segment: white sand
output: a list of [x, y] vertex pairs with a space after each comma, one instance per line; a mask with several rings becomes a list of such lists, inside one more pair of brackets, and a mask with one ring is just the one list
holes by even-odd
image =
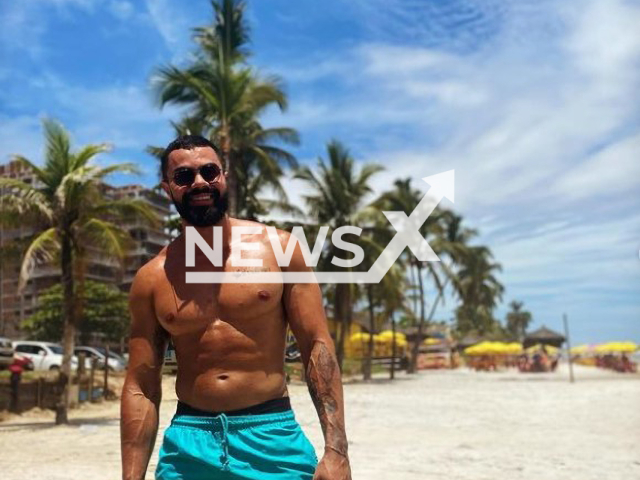
[[[627, 480], [640, 477], [640, 375], [624, 375], [583, 367], [576, 367], [576, 384], [568, 383], [566, 366], [553, 374], [477, 373], [462, 369], [456, 371], [422, 372], [417, 376], [402, 376], [394, 382], [378, 381], [368, 384], [346, 385], [347, 423], [354, 480], [483, 479], [536, 480]], [[104, 480], [120, 478], [118, 403], [113, 402], [105, 405], [91, 405], [72, 412], [73, 426], [53, 427], [51, 412], [32, 413], [0, 423], [0, 477], [4, 480]], [[297, 418], [320, 453], [323, 438], [305, 386], [295, 384], [290, 390]], [[172, 391], [172, 379], [168, 376], [161, 413], [161, 429], [167, 426], [177, 401]], [[157, 446], [146, 478], [151, 479], [157, 456]]]

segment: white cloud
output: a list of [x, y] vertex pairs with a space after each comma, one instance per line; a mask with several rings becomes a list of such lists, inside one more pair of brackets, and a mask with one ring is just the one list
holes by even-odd
[[588, 156], [581, 164], [565, 173], [556, 183], [551, 186], [557, 194], [567, 198], [579, 199], [605, 195], [612, 196], [622, 195], [626, 192], [636, 195], [640, 194], [640, 164], [638, 160], [640, 152], [640, 134], [635, 134], [612, 144], [592, 155]]
[[9, 160], [11, 156], [18, 154], [34, 160], [42, 156], [42, 137], [41, 122], [37, 116], [27, 115], [22, 115], [14, 117], [9, 117], [5, 115], [0, 115], [0, 124], [3, 126], [0, 129], [0, 164]]
[[356, 48], [356, 52], [361, 56], [365, 63], [365, 73], [373, 75], [378, 75], [383, 77], [394, 76], [399, 76], [404, 77], [424, 73], [433, 69], [444, 65], [448, 65], [455, 59], [453, 56], [429, 49], [390, 45], [386, 44], [366, 44]]
[[0, 47], [10, 52], [18, 52], [25, 53], [35, 60], [40, 60], [47, 51], [47, 46], [43, 44], [43, 37], [47, 31], [52, 13], [62, 17], [70, 17], [77, 11], [89, 12], [94, 13], [99, 8], [106, 6], [111, 13], [123, 20], [130, 17], [133, 12], [133, 5], [125, 0], [30, 0], [28, 1], [20, 1], [4, 2], [0, 22]]
[[171, 0], [144, 0], [151, 20], [168, 47], [173, 52], [174, 56], [182, 54], [186, 48], [189, 42], [191, 34], [191, 29], [194, 25], [191, 18], [187, 14], [189, 10], [184, 3], [177, 3]]
[[[365, 153], [366, 159], [394, 159], [395, 168], [415, 176], [455, 167], [458, 173], [461, 209], [488, 207], [509, 203], [543, 202], [554, 191], [545, 187], [550, 184], [564, 185], [564, 176], [573, 177], [584, 168], [592, 172], [587, 153], [635, 122], [637, 110], [636, 92], [640, 79], [640, 41], [634, 29], [640, 9], [618, 2], [591, 0], [572, 10], [557, 10], [546, 2], [547, 16], [563, 22], [566, 34], [546, 39], [533, 57], [525, 53], [533, 46], [514, 44], [512, 33], [491, 42], [492, 50], [460, 54], [444, 53], [435, 48], [364, 44], [334, 58], [327, 58], [318, 70], [306, 67], [302, 72], [335, 76], [336, 65], [352, 64], [341, 73], [346, 94], [338, 95], [328, 91], [324, 96], [291, 101], [294, 106], [284, 117], [287, 122], [309, 128], [347, 127], [350, 134], [364, 136], [381, 131], [385, 146], [374, 143]], [[640, 187], [640, 175], [635, 175], [636, 170], [627, 159], [616, 163], [621, 168], [609, 169], [606, 182], [599, 183], [600, 189], [609, 189], [617, 182], [629, 189]], [[515, 19], [505, 18], [503, 30], [510, 33], [509, 22], [518, 20], [520, 30], [526, 31], [523, 16]], [[406, 131], [394, 144], [390, 130], [396, 125]], [[586, 191], [589, 197], [596, 192]]]
[[0, 47], [4, 50], [10, 51], [19, 50], [25, 51], [31, 56], [35, 58], [39, 57], [42, 53], [42, 47], [39, 40], [47, 28], [42, 14], [36, 7], [36, 3], [26, 2], [7, 2], [3, 7], [3, 14], [0, 18]]
[[71, 84], [50, 73], [45, 73], [31, 81], [45, 92], [52, 92], [47, 101], [49, 110], [36, 116], [0, 116], [0, 121], [3, 127], [0, 131], [0, 162], [7, 161], [10, 155], [18, 153], [27, 157], [37, 163], [42, 163], [44, 141], [40, 118], [55, 115], [71, 133], [73, 144], [79, 146], [91, 143], [108, 143], [114, 147], [110, 153], [101, 157], [100, 162], [111, 162], [136, 161], [145, 176], [133, 180], [151, 185], [156, 181], [157, 167], [155, 160], [142, 152], [147, 145], [165, 145], [173, 134], [168, 119], [179, 118], [179, 111], [171, 106], [160, 111], [153, 103], [151, 92], [142, 85], [115, 85], [98, 88]]
[[[495, 10], [495, 1], [479, 14], [499, 24], [486, 47], [442, 51], [437, 25], [416, 26], [422, 16], [405, 14], [418, 9], [394, 1], [354, 2], [366, 14], [362, 22], [375, 31], [415, 31], [413, 44], [367, 43], [327, 58], [317, 72], [306, 64], [300, 77], [310, 82], [340, 78], [339, 93], [318, 89], [315, 97], [292, 98], [293, 111], [285, 115], [285, 122], [322, 132], [342, 132], [340, 139], [359, 153], [360, 161], [385, 164], [389, 171], [372, 179], [376, 192], [389, 188], [394, 178], [413, 177], [415, 187], [427, 190], [420, 177], [456, 168], [456, 209], [464, 214], [468, 226], [480, 228], [479, 243], [489, 244], [504, 269], [500, 277], [507, 287], [508, 298], [523, 299], [540, 318], [560, 318], [564, 308], [584, 318], [606, 315], [616, 297], [627, 295], [615, 313], [630, 322], [640, 313], [640, 305], [629, 303], [630, 293], [639, 287], [638, 252], [640, 245], [640, 196], [640, 132], [637, 91], [640, 81], [640, 39], [635, 30], [640, 21], [639, 4], [620, 1], [590, 0], [573, 4], [550, 2], [504, 2], [504, 11]], [[450, 317], [449, 309], [441, 309], [441, 317]], [[483, 3], [468, 1], [476, 7]]]
[[616, 88], [636, 85], [640, 45], [640, 36], [636, 34], [640, 20], [640, 10], [637, 3], [620, 0], [607, 0], [586, 2], [580, 5], [573, 4], [565, 14], [570, 18], [577, 16], [576, 27], [568, 37], [564, 46], [573, 54], [574, 63], [584, 72], [597, 78], [602, 86], [610, 88], [612, 93]]
[[126, 20], [130, 18], [135, 13], [135, 9], [132, 3], [128, 1], [124, 0], [110, 0], [107, 5], [108, 10], [116, 17], [121, 20]]

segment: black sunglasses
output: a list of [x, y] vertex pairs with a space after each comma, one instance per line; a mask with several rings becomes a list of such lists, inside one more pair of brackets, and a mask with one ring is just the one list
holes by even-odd
[[206, 182], [211, 183], [218, 179], [221, 173], [221, 169], [215, 164], [211, 163], [202, 166], [197, 169], [182, 167], [174, 171], [173, 178], [174, 183], [179, 186], [186, 186], [191, 185], [194, 181], [198, 172]]

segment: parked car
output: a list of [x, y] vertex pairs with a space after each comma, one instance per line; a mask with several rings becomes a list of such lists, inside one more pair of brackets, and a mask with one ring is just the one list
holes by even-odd
[[[109, 350], [109, 357], [114, 359], [120, 362], [126, 369], [126, 367], [128, 363], [128, 355], [126, 354], [121, 355], [111, 350]], [[96, 347], [96, 349], [100, 352], [104, 354], [106, 354], [106, 349], [102, 347]]]
[[[59, 344], [49, 342], [33, 341], [13, 341], [13, 347], [16, 353], [30, 359], [33, 363], [35, 370], [58, 370], [62, 367], [63, 349]], [[78, 366], [78, 359], [74, 355], [71, 360], [71, 366], [74, 371]]]
[[[106, 350], [98, 347], [79, 346], [74, 349], [75, 355], [79, 356], [80, 353], [84, 353], [86, 359], [93, 360], [91, 359], [96, 359], [98, 369], [104, 369], [105, 366]], [[109, 352], [109, 356], [106, 362], [109, 371], [119, 372], [125, 370], [126, 367], [123, 359], [113, 352]]]
[[14, 353], [14, 349], [11, 340], [7, 338], [0, 337], [0, 369], [4, 369], [8, 367], [13, 361]]

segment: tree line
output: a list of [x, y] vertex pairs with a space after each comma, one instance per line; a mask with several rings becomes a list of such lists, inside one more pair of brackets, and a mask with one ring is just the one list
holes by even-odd
[[[322, 224], [332, 231], [346, 224], [362, 227], [362, 235], [356, 240], [365, 252], [365, 260], [355, 269], [367, 270], [395, 233], [381, 211], [401, 211], [410, 215], [423, 196], [409, 178], [392, 181], [389, 189], [375, 197], [370, 180], [384, 170], [381, 165], [358, 163], [342, 141], [330, 140], [315, 166], [300, 165], [288, 148], [300, 144], [299, 132], [289, 127], [264, 127], [259, 119], [268, 108], [287, 109], [288, 102], [281, 78], [262, 74], [250, 65], [250, 30], [246, 20], [246, 2], [237, 0], [213, 0], [213, 22], [193, 30], [195, 50], [192, 63], [183, 68], [170, 64], [159, 66], [151, 79], [160, 107], [178, 104], [187, 113], [172, 124], [176, 134], [201, 134], [219, 145], [228, 173], [230, 214], [255, 221], [276, 209], [304, 219], [305, 232], [314, 233]], [[38, 183], [30, 184], [15, 179], [1, 178], [0, 222], [6, 226], [31, 225], [36, 233], [16, 254], [21, 258], [20, 285], [24, 286], [38, 263], [55, 262], [61, 269], [61, 284], [45, 294], [39, 311], [23, 326], [34, 336], [61, 337], [65, 354], [61, 372], [69, 380], [76, 331], [104, 327], [104, 305], [91, 304], [90, 297], [110, 294], [84, 281], [83, 270], [92, 249], [98, 249], [105, 255], [122, 260], [133, 243], [129, 233], [120, 226], [135, 218], [156, 226], [161, 221], [145, 203], [134, 199], [111, 199], [104, 195], [103, 181], [114, 172], [136, 173], [136, 166], [128, 163], [99, 167], [90, 161], [110, 148], [105, 143], [72, 149], [69, 133], [55, 120], [44, 120], [45, 148], [43, 167], [19, 155], [12, 159], [33, 172]], [[420, 339], [433, 322], [438, 307], [449, 297], [457, 298], [453, 328], [458, 337], [470, 334], [520, 338], [532, 317], [516, 302], [504, 328], [493, 314], [505, 291], [497, 276], [501, 268], [488, 247], [472, 244], [479, 232], [465, 225], [463, 218], [452, 210], [438, 207], [419, 230], [442, 261], [421, 263], [407, 249], [379, 284], [362, 285], [350, 284], [322, 285], [327, 308], [339, 328], [335, 341], [339, 362], [343, 363], [346, 338], [356, 309], [366, 310], [371, 332], [390, 322], [414, 326]], [[288, 172], [308, 187], [303, 197], [305, 209], [290, 203], [282, 182]], [[329, 245], [322, 253], [317, 269], [327, 271], [337, 268], [329, 261], [336, 253], [335, 246]], [[67, 423], [68, 387], [60, 400], [55, 422]], [[416, 371], [420, 341], [412, 346], [409, 372]], [[163, 149], [149, 145], [147, 151], [158, 158]], [[167, 222], [166, 229], [179, 230], [175, 217]], [[284, 222], [270, 222], [287, 230], [292, 224]], [[266, 191], [276, 192], [276, 200], [264, 198]], [[371, 363], [366, 361], [365, 378], [371, 376]], [[373, 339], [369, 344], [369, 359], [373, 350]], [[82, 326], [85, 317], [95, 319]], [[122, 308], [122, 298], [113, 301]]]

